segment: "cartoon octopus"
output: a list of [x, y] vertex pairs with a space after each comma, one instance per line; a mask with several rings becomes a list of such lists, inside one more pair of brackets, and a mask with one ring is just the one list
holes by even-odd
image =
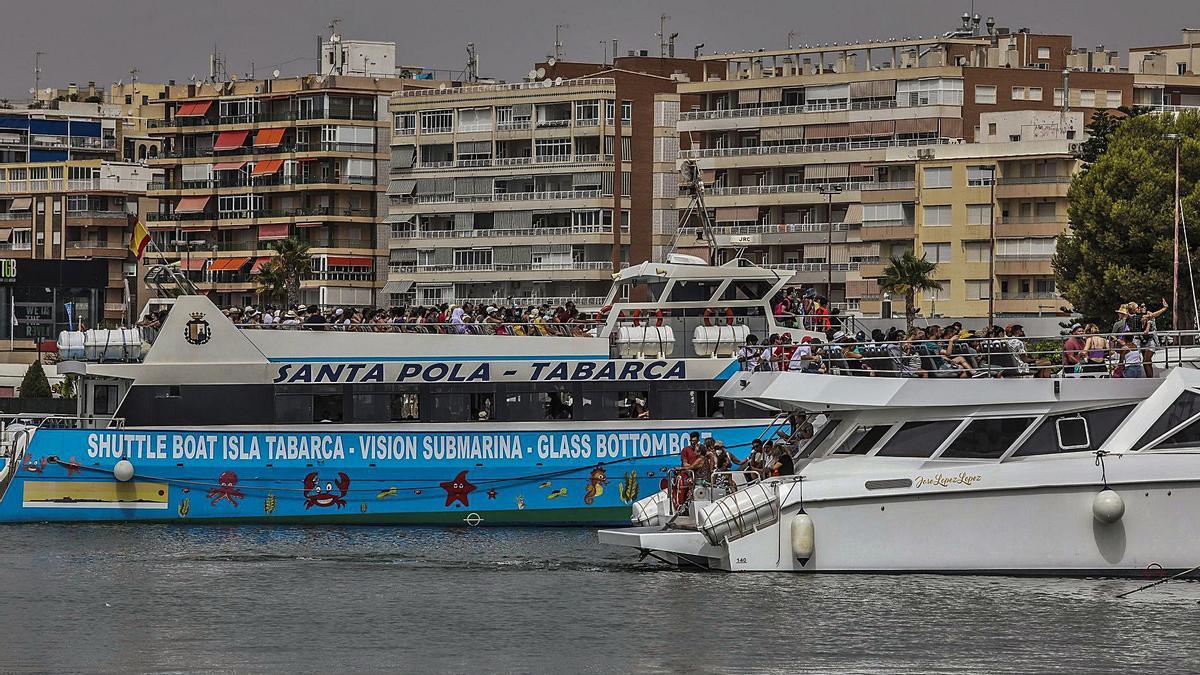
[[235, 472], [231, 471], [224, 471], [219, 478], [219, 486], [208, 491], [206, 497], [210, 499], [213, 506], [222, 500], [228, 500], [232, 506], [238, 507], [238, 499], [245, 499], [244, 493], [237, 488], [238, 478]]

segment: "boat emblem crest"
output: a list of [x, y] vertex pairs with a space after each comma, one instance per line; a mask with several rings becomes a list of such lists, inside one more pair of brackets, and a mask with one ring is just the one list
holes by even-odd
[[200, 312], [190, 314], [191, 318], [185, 326], [184, 336], [188, 343], [195, 345], [202, 345], [208, 342], [211, 337], [211, 327], [208, 321], [204, 320], [204, 314]]

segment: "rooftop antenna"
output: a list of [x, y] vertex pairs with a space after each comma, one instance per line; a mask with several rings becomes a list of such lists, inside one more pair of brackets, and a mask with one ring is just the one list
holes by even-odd
[[341, 36], [338, 29], [340, 24], [343, 20], [339, 17], [334, 17], [328, 25], [331, 32], [330, 43], [333, 58], [329, 74], [342, 75], [343, 73], [345, 53], [341, 45]]
[[788, 49], [793, 49], [793, 39], [800, 36], [800, 32], [795, 30], [790, 30], [788, 33], [788, 41], [787, 43]]
[[210, 56], [209, 65], [209, 81], [215, 83], [219, 81], [224, 81], [228, 79], [228, 75], [224, 56], [218, 51], [215, 42]]
[[571, 27], [567, 24], [555, 24], [555, 31], [554, 57], [557, 61], [561, 61], [564, 57], [565, 52], [561, 38], [561, 32]]
[[479, 56], [473, 42], [468, 42], [466, 45], [467, 56], [466, 73], [468, 82], [478, 82], [479, 78]]
[[672, 18], [665, 13], [660, 15], [660, 31], [656, 35], [660, 40], [660, 57], [665, 57], [667, 54], [668, 46], [667, 42], [666, 23]]
[[34, 70], [35, 82], [34, 93], [36, 98], [36, 93], [40, 87], [40, 75], [42, 71], [40, 67], [40, 57], [46, 53], [42, 51], [35, 51], [35, 66]]

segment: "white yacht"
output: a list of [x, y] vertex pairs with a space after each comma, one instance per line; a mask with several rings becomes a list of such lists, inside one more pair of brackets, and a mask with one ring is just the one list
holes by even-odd
[[[1071, 575], [1154, 575], [1191, 569], [1200, 563], [1200, 529], [1193, 518], [1200, 509], [1200, 371], [1176, 367], [1159, 379], [925, 379], [867, 378], [795, 373], [744, 373], [730, 378], [719, 394], [730, 399], [804, 415], [816, 429], [794, 449], [796, 473], [722, 489], [697, 484], [686, 503], [675, 506], [666, 490], [635, 503], [633, 528], [600, 531], [601, 543], [626, 546], [672, 564], [733, 571], [981, 573]], [[712, 482], [734, 484], [738, 475]]]

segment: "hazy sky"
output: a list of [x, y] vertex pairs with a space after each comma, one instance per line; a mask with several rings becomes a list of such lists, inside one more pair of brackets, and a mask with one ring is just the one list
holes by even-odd
[[[657, 53], [658, 15], [671, 15], [668, 32], [679, 32], [677, 53], [690, 54], [694, 43], [706, 43], [705, 52], [785, 47], [790, 29], [800, 33], [796, 43], [846, 41], [944, 32], [956, 24], [958, 15], [971, 9], [971, 0], [636, 0], [341, 0], [44, 0], [40, 2], [4, 2], [4, 56], [0, 66], [0, 97], [25, 98], [33, 85], [34, 53], [41, 50], [42, 86], [129, 81], [129, 70], [138, 67], [141, 81], [187, 80], [190, 75], [205, 76], [213, 44], [226, 55], [230, 72], [249, 73], [253, 61], [259, 78], [278, 68], [286, 75], [312, 71], [317, 34], [328, 34], [329, 19], [341, 16], [344, 37], [398, 42], [398, 62], [459, 71], [465, 62], [465, 43], [472, 40], [481, 54], [483, 75], [511, 80], [522, 78], [533, 62], [552, 52], [555, 24], [569, 24], [562, 34], [568, 60], [600, 60], [603, 39], [619, 38], [621, 52], [637, 48]], [[975, 0], [976, 13], [995, 16], [998, 25], [1074, 35], [1076, 46], [1117, 48], [1178, 42], [1181, 26], [1200, 26], [1200, 0]]]

